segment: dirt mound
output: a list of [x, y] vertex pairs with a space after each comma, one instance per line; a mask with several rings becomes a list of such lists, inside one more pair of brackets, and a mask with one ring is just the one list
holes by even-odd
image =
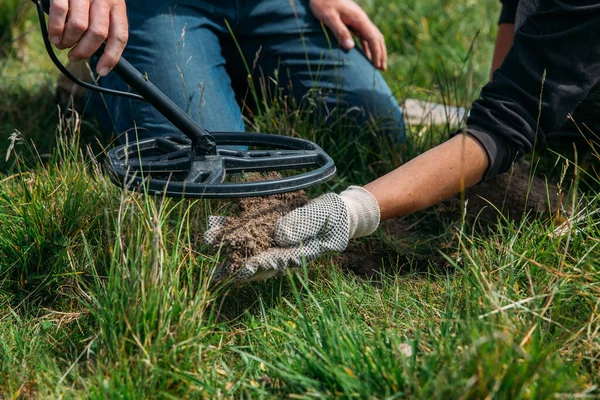
[[[481, 221], [495, 222], [501, 215], [505, 217], [518, 222], [527, 214], [540, 215], [547, 215], [555, 213], [560, 203], [557, 186], [547, 183], [544, 179], [535, 176], [531, 177], [529, 165], [526, 161], [520, 161], [510, 171], [493, 177], [478, 185], [469, 189], [464, 193], [467, 201], [467, 218], [471, 220], [477, 219]], [[447, 211], [446, 207], [455, 212], [460, 206], [460, 198], [456, 197], [443, 203], [438, 210]]]
[[[235, 199], [236, 206], [233, 215], [227, 217], [227, 224], [216, 234], [215, 246], [220, 248], [222, 253], [226, 258], [226, 269], [229, 274], [236, 272], [244, 263], [247, 259], [274, 246], [273, 238], [275, 222], [282, 216], [298, 207], [305, 205], [309, 200], [303, 191], [294, 192], [261, 197]], [[262, 174], [254, 173], [244, 176], [243, 180], [248, 182], [267, 179], [271, 180], [281, 178], [280, 174], [274, 173]]]

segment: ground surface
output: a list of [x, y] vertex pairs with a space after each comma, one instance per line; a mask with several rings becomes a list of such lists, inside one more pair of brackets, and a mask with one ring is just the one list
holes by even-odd
[[[60, 118], [53, 100], [57, 74], [44, 55], [34, 26], [26, 18], [17, 31], [26, 33], [27, 52], [10, 50], [15, 42], [0, 29], [0, 177], [0, 398], [550, 398], [597, 397], [600, 347], [600, 270], [598, 210], [594, 169], [598, 158], [591, 154], [583, 171], [550, 152], [530, 159], [530, 166], [465, 193], [466, 203], [455, 199], [417, 214], [388, 221], [373, 236], [352, 242], [346, 254], [326, 256], [304, 269], [283, 277], [243, 287], [209, 286], [210, 275], [219, 261], [202, 240], [208, 215], [223, 215], [233, 204], [215, 201], [166, 201], [120, 191], [108, 181], [101, 167], [104, 147], [111, 146], [111, 138], [100, 133], [91, 121]], [[385, 75], [400, 102], [410, 98], [460, 106], [467, 106], [487, 79], [499, 2], [454, 0], [404, 1], [366, 0], [362, 2], [386, 36], [391, 61]], [[274, 100], [249, 117], [249, 129], [297, 135], [317, 141], [334, 157], [340, 173], [334, 181], [308, 192], [308, 197], [366, 182], [440, 142], [454, 126], [451, 122], [435, 126], [428, 121], [411, 121], [406, 146], [392, 147], [367, 126], [353, 137], [341, 124], [328, 129]], [[522, 188], [513, 194], [502, 186], [509, 182], [535, 187], [525, 203]], [[569, 218], [555, 212], [558, 182], [562, 188], [560, 198]], [[0, 21], [11, 20], [9, 4], [0, 3]], [[545, 179], [531, 181], [531, 169], [550, 178], [546, 196]], [[510, 214], [508, 218], [500, 217], [483, 197]]]

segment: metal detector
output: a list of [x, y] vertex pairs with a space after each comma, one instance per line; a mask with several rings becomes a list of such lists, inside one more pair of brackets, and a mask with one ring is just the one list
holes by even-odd
[[[272, 134], [235, 132], [209, 132], [201, 127], [162, 92], [143, 74], [122, 57], [111, 73], [116, 74], [138, 94], [116, 91], [80, 81], [68, 71], [56, 56], [50, 43], [44, 14], [49, 12], [49, 0], [32, 0], [36, 5], [44, 43], [49, 56], [62, 73], [75, 83], [88, 89], [111, 95], [122, 96], [149, 103], [182, 132], [178, 135], [158, 136], [117, 146], [108, 151], [105, 166], [111, 181], [122, 188], [173, 197], [200, 198], [230, 198], [263, 196], [300, 190], [323, 183], [334, 177], [336, 170], [333, 159], [316, 144], [304, 139]], [[285, 177], [248, 182], [241, 182], [231, 174], [268, 171], [285, 172]], [[232, 150], [221, 146], [248, 146], [248, 151]], [[95, 53], [98, 57], [103, 53], [104, 45]]]

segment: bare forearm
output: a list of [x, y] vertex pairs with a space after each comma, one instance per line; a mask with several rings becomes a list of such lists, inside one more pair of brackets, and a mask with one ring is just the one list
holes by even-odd
[[438, 203], [481, 181], [488, 164], [487, 154], [476, 140], [466, 135], [458, 135], [448, 141], [430, 150], [364, 187], [377, 199], [380, 209], [382, 220], [418, 211]]
[[490, 79], [494, 71], [499, 68], [509, 51], [512, 46], [514, 38], [515, 24], [503, 23], [498, 26], [498, 32], [495, 44], [491, 70]]

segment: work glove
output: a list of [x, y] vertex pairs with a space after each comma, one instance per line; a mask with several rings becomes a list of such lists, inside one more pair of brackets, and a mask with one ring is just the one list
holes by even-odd
[[[309, 262], [328, 252], [341, 252], [345, 250], [350, 239], [369, 235], [377, 229], [380, 219], [380, 210], [376, 199], [365, 188], [352, 186], [339, 194], [329, 193], [321, 196], [280, 218], [275, 224], [274, 241], [277, 247], [269, 249], [250, 258], [231, 278], [238, 282], [261, 280], [283, 273], [288, 267], [299, 267], [305, 262]], [[226, 224], [226, 219], [219, 217], [209, 218], [209, 229], [205, 234], [205, 240], [209, 242], [216, 232]], [[217, 277], [223, 277], [223, 270], [217, 270]]]

